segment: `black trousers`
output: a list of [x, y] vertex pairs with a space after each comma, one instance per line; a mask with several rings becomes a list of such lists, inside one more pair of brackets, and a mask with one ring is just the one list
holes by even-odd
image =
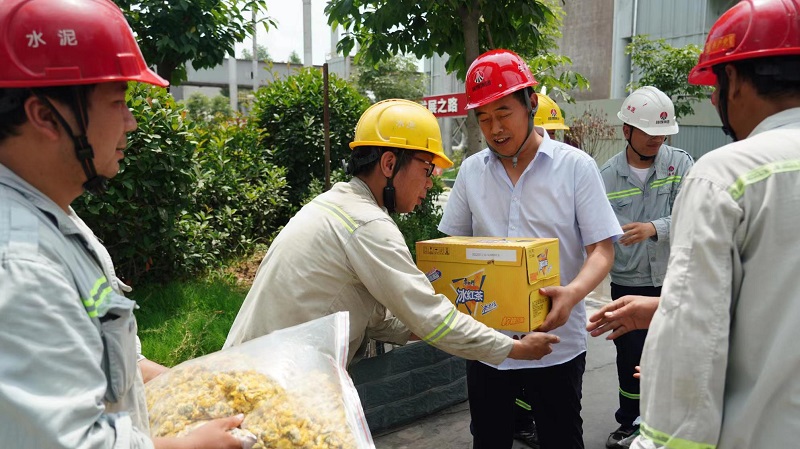
[[473, 449], [503, 449], [512, 447], [517, 397], [523, 388], [526, 398], [532, 406], [540, 442], [542, 449], [584, 449], [581, 416], [582, 379], [585, 369], [585, 352], [564, 364], [543, 368], [535, 368], [512, 370], [498, 370], [477, 361], [467, 361], [467, 379], [473, 438]]
[[[639, 415], [639, 408], [640, 384], [639, 380], [633, 377], [635, 366], [639, 365], [645, 340], [647, 335], [647, 330], [635, 330], [613, 340], [616, 346], [617, 352], [616, 363], [619, 382], [619, 407], [615, 414], [616, 421], [621, 425], [627, 427], [632, 427], [634, 422]], [[635, 287], [623, 286], [611, 283], [611, 299], [617, 299], [623, 296], [630, 295], [660, 296], [662, 287]]]

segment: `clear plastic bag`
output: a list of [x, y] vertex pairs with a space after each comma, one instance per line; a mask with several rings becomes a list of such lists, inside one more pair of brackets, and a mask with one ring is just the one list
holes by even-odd
[[257, 440], [253, 448], [338, 448], [375, 449], [357, 392], [346, 370], [349, 326], [348, 312], [340, 312], [310, 322], [274, 332], [239, 345], [179, 364], [147, 384], [148, 409], [150, 414], [151, 433], [154, 437], [184, 435], [204, 421], [244, 413], [245, 417], [241, 428], [253, 434]]

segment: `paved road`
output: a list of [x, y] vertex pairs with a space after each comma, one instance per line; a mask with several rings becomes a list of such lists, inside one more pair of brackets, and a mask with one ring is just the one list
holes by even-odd
[[[586, 449], [605, 449], [606, 436], [618, 426], [614, 418], [617, 401], [617, 385], [615, 361], [616, 353], [613, 343], [602, 338], [589, 338], [587, 357], [587, 366], [583, 383], [583, 401], [584, 439]], [[413, 423], [381, 435], [374, 436], [376, 449], [469, 449], [471, 445], [471, 436], [469, 432], [469, 412], [467, 403], [463, 402]], [[587, 308], [590, 314], [608, 300], [608, 279], [587, 300]], [[524, 444], [515, 441], [513, 449], [528, 448]]]

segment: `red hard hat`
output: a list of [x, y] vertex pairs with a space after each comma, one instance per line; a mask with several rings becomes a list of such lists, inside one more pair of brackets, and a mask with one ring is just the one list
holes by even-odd
[[523, 88], [538, 84], [524, 60], [511, 50], [498, 49], [489, 51], [476, 58], [467, 71], [466, 80], [467, 109], [472, 109], [485, 105]]
[[688, 78], [689, 83], [697, 85], [715, 85], [716, 76], [711, 69], [714, 65], [741, 60], [773, 56], [800, 55], [800, 0], [744, 0], [734, 6], [722, 15], [711, 28], [698, 63], [691, 71]]
[[166, 87], [169, 83], [147, 67], [132, 31], [119, 8], [109, 0], [3, 0], [0, 18], [0, 88], [63, 86], [118, 81], [137, 81]]

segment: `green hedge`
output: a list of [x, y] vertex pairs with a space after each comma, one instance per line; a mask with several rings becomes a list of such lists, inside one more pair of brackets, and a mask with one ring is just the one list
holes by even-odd
[[252, 123], [242, 119], [198, 127], [197, 133], [199, 144], [194, 155], [195, 190], [193, 208], [184, 211], [180, 219], [181, 239], [183, 249], [182, 264], [193, 272], [217, 266], [226, 259], [249, 252], [255, 243], [270, 243], [288, 206], [285, 169], [265, 161], [257, 144], [262, 132]]
[[139, 126], [129, 137], [130, 142], [119, 174], [111, 180], [109, 190], [101, 196], [84, 195], [73, 203], [77, 212], [105, 243], [117, 266], [118, 275], [129, 282], [161, 281], [194, 274], [211, 267], [219, 266], [229, 258], [248, 251], [254, 242], [269, 242], [287, 208], [285, 170], [265, 161], [258, 144], [262, 132], [253, 124], [240, 118], [198, 126], [187, 117], [187, 112], [164, 89], [142, 84], [131, 84], [128, 101]]
[[[290, 214], [299, 209], [314, 179], [324, 180], [323, 88], [323, 79], [320, 69], [307, 68], [283, 80], [277, 80], [256, 91], [252, 114], [258, 121], [258, 126], [265, 131], [260, 143], [266, 159], [287, 169], [286, 176], [289, 187]], [[368, 100], [346, 81], [331, 74], [329, 81], [331, 161], [331, 170], [341, 168], [341, 160], [350, 156], [349, 144], [352, 140], [354, 130], [360, 116], [369, 105]]]
[[164, 89], [132, 82], [128, 94], [128, 103], [138, 123], [138, 130], [129, 135], [129, 144], [119, 174], [109, 182], [109, 190], [101, 196], [83, 195], [72, 204], [76, 211], [105, 244], [117, 265], [118, 275], [129, 281], [135, 281], [149, 272], [170, 275], [178, 267], [182, 254], [176, 242], [181, 234], [179, 220], [183, 212], [191, 208], [195, 188], [193, 168], [193, 154], [197, 144], [194, 138], [194, 124], [184, 118], [185, 112]]

